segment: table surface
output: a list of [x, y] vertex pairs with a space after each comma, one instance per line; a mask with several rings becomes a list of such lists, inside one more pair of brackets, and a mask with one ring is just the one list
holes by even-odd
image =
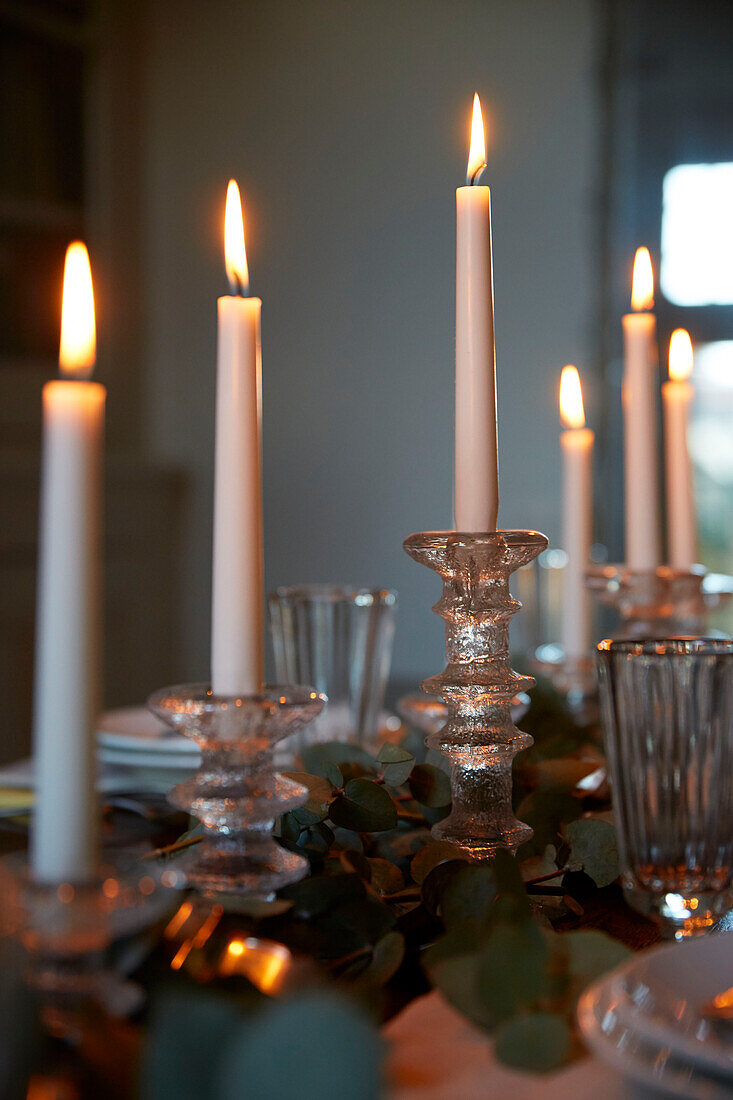
[[[611, 1100], [639, 1094], [594, 1058], [584, 1059], [563, 1070], [541, 1077], [510, 1070], [496, 1062], [486, 1036], [458, 1013], [435, 991], [417, 997], [406, 989], [393, 991], [383, 1031], [389, 1045], [386, 1069], [389, 1100], [442, 1100], [449, 1095], [461, 1096], [461, 1100], [484, 1100], [487, 1095], [506, 1091], [514, 1100], [535, 1099], [539, 1089], [543, 1098], [592, 1095], [595, 1100]], [[97, 1021], [81, 1047], [87, 1059], [82, 1076], [115, 1083], [115, 1095], [126, 1100], [135, 1093], [128, 1073], [142, 1038], [142, 1026], [123, 1020]], [[638, 951], [660, 941], [656, 926], [624, 905], [620, 889], [616, 885], [592, 892], [583, 902], [583, 915], [568, 914], [553, 922], [557, 930], [600, 929]], [[164, 811], [153, 821], [123, 810], [106, 808], [104, 816], [104, 844], [111, 847], [138, 841], [157, 847], [174, 841], [188, 827], [186, 817]], [[21, 850], [27, 842], [26, 829], [4, 819], [0, 823], [0, 854]], [[68, 1050], [57, 1047], [57, 1064], [52, 1071], [76, 1077], [80, 1069]], [[93, 1090], [81, 1087], [78, 1096], [93, 1095]], [[89, 1050], [94, 1050], [93, 1066], [90, 1071]]]

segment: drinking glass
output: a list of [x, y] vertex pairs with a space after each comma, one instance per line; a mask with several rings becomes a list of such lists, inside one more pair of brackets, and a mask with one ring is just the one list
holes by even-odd
[[658, 921], [664, 935], [679, 939], [710, 930], [733, 904], [733, 641], [701, 638], [672, 638], [646, 641], [604, 640], [598, 645], [597, 657], [604, 733], [611, 774], [615, 816], [619, 837], [623, 887], [630, 906]]
[[[268, 599], [271, 634], [278, 682], [288, 683], [307, 682], [328, 697], [328, 705], [300, 737], [310, 743], [330, 741], [351, 742], [366, 746], [375, 742], [390, 667], [397, 598], [395, 591], [326, 584], [278, 588]], [[288, 749], [298, 748], [290, 740]]]

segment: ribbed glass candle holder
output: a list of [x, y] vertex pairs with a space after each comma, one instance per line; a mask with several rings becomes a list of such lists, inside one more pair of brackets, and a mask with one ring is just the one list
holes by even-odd
[[509, 575], [538, 556], [547, 545], [547, 537], [535, 531], [505, 530], [487, 533], [433, 532], [414, 534], [405, 541], [404, 548], [411, 557], [439, 574], [443, 582], [443, 595], [433, 609], [445, 620], [447, 666], [444, 672], [423, 682], [423, 691], [443, 697], [448, 707], [448, 720], [442, 729], [427, 736], [427, 744], [445, 754], [451, 762], [452, 808], [449, 816], [432, 827], [435, 838], [451, 841], [475, 859], [491, 858], [499, 847], [514, 850], [532, 835], [531, 828], [517, 820], [512, 811], [512, 761], [517, 752], [531, 745], [533, 738], [517, 729], [511, 718], [512, 699], [533, 685], [533, 678], [515, 673], [509, 665], [509, 622], [521, 605], [509, 594]]
[[198, 744], [203, 756], [197, 773], [170, 791], [169, 802], [198, 818], [204, 829], [204, 838], [183, 861], [187, 883], [205, 894], [237, 894], [271, 898], [277, 889], [306, 875], [308, 860], [280, 846], [272, 835], [276, 817], [305, 804], [308, 789], [276, 772], [273, 760], [275, 744], [304, 727], [322, 711], [326, 697], [311, 688], [291, 685], [266, 687], [262, 695], [235, 697], [214, 696], [208, 684], [191, 684], [164, 689], [150, 697], [149, 706], [161, 718]]

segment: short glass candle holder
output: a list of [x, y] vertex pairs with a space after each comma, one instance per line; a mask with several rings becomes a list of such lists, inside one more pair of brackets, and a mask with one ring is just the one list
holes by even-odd
[[624, 893], [630, 905], [658, 922], [664, 935], [679, 939], [710, 930], [733, 904], [733, 640], [672, 638], [645, 641], [603, 640], [597, 654], [605, 743], [611, 774], [614, 811], [618, 829]]
[[509, 664], [509, 621], [521, 606], [509, 593], [509, 576], [532, 560], [547, 546], [547, 537], [535, 531], [507, 530], [483, 533], [429, 532], [412, 535], [403, 544], [410, 557], [438, 573], [443, 581], [443, 595], [433, 609], [445, 620], [447, 666], [444, 672], [423, 682], [423, 691], [443, 697], [449, 713], [444, 727], [425, 738], [428, 746], [444, 753], [451, 762], [452, 807], [449, 816], [432, 827], [433, 836], [453, 843], [475, 859], [491, 859], [500, 847], [514, 851], [533, 834], [531, 828], [517, 820], [512, 811], [512, 762], [516, 753], [532, 744], [532, 738], [515, 727], [510, 713], [514, 697], [534, 684], [533, 678], [514, 673]]
[[204, 894], [235, 894], [271, 898], [278, 888], [302, 878], [308, 870], [307, 860], [279, 845], [272, 835], [276, 818], [305, 804], [308, 789], [276, 772], [273, 757], [276, 744], [301, 729], [321, 713], [326, 696], [306, 686], [267, 686], [261, 695], [236, 697], [214, 695], [207, 684], [190, 684], [164, 689], [151, 696], [148, 704], [155, 714], [200, 745], [202, 756], [199, 772], [170, 791], [169, 802], [199, 819], [204, 829], [203, 840], [181, 859], [187, 883]]
[[141, 990], [108, 965], [107, 951], [116, 941], [138, 934], [164, 917], [177, 904], [179, 876], [170, 865], [140, 860], [138, 852], [121, 852], [103, 860], [94, 879], [84, 882], [41, 882], [35, 879], [26, 857], [17, 853], [0, 860], [0, 885], [3, 897], [3, 934], [10, 934], [23, 945], [28, 958], [27, 981], [38, 993], [44, 1023], [51, 1033], [60, 1037], [74, 1037], [77, 1015], [82, 1005], [93, 1004], [113, 1015], [123, 1015], [138, 1008], [144, 996]]
[[733, 577], [717, 574], [708, 574], [703, 566], [695, 565], [688, 570], [675, 569], [669, 566], [660, 566], [653, 570], [635, 570], [622, 565], [609, 564], [590, 569], [586, 575], [588, 586], [601, 603], [616, 610], [620, 621], [614, 636], [621, 638], [661, 638], [680, 635], [705, 635], [709, 633], [709, 622], [711, 614], [727, 605], [733, 597]]

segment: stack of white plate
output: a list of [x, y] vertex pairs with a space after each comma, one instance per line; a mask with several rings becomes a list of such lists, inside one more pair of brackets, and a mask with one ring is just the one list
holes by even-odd
[[200, 761], [200, 751], [194, 743], [176, 732], [143, 707], [126, 707], [105, 712], [99, 719], [97, 734], [98, 758], [103, 765], [112, 767], [116, 775], [129, 778], [131, 785], [141, 784], [146, 789], [151, 787], [166, 790], [195, 771]]
[[578, 1007], [579, 1024], [588, 1044], [598, 1056], [638, 1083], [658, 1089], [671, 1095], [699, 1100], [722, 1100], [733, 1096], [733, 1023], [712, 1022], [705, 1009], [712, 999], [733, 987], [733, 934], [726, 932], [663, 947], [636, 957], [594, 984], [582, 995]]

